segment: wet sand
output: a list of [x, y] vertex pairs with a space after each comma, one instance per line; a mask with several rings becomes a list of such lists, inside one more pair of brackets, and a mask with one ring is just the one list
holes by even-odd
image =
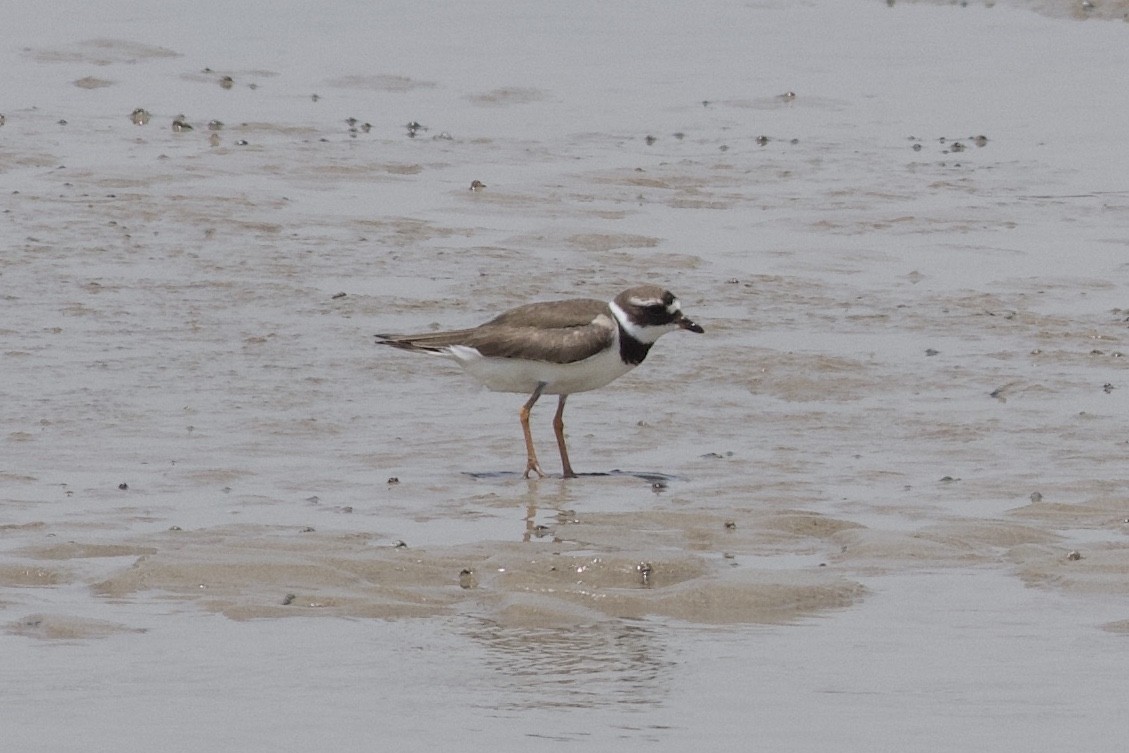
[[[15, 679], [0, 694], [16, 725], [4, 737], [25, 750], [277, 748], [522, 749], [811, 749], [834, 739], [839, 750], [1115, 748], [1129, 611], [1126, 245], [1129, 210], [1123, 86], [1128, 28], [1112, 3], [1081, 13], [1064, 5], [708, 4], [694, 17], [649, 6], [520, 9], [500, 1], [479, 6], [267, 11], [216, 36], [217, 4], [158, 20], [77, 5], [53, 31], [24, 34], [0, 50], [15, 83], [0, 106], [0, 175], [4, 179], [0, 393], [0, 659]], [[707, 334], [665, 336], [640, 368], [605, 389], [572, 397], [566, 419], [577, 479], [522, 480], [521, 396], [487, 393], [450, 364], [373, 347], [372, 333], [476, 325], [513, 304], [571, 296], [609, 297], [639, 281], [668, 285]], [[547, 471], [556, 466], [548, 402], [534, 411], [534, 434]]]

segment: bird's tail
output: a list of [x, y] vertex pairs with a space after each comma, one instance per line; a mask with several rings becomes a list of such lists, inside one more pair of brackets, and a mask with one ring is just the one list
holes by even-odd
[[428, 333], [410, 335], [376, 334], [376, 344], [389, 346], [410, 351], [444, 355], [450, 346], [459, 344], [463, 342], [468, 330]]

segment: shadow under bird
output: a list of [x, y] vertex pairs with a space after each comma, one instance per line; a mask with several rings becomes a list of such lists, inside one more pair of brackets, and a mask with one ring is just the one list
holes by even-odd
[[468, 373], [492, 391], [530, 394], [519, 413], [527, 451], [525, 479], [532, 473], [545, 477], [534, 450], [529, 420], [533, 406], [543, 394], [559, 395], [558, 406], [553, 423], [565, 478], [577, 477], [570, 463], [564, 435], [563, 412], [568, 394], [601, 388], [642, 363], [653, 345], [662, 335], [679, 329], [702, 334], [705, 330], [686, 316], [676, 296], [659, 286], [643, 285], [627, 289], [610, 302], [593, 299], [573, 299], [533, 303], [514, 308], [475, 328], [411, 335], [377, 334], [377, 343], [405, 350], [441, 356], [455, 361]]

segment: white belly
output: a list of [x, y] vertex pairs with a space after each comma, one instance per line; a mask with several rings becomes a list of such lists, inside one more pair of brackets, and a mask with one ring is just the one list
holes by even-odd
[[586, 360], [565, 364], [558, 364], [517, 359], [492, 359], [483, 357], [473, 349], [454, 345], [450, 350], [450, 357], [457, 361], [468, 373], [492, 391], [532, 393], [540, 382], [546, 383], [543, 394], [568, 394], [596, 389], [607, 384], [631, 370], [635, 366], [623, 362], [619, 354], [617, 345]]

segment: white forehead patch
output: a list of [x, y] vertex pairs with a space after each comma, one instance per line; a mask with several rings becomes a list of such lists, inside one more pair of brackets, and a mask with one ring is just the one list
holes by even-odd
[[647, 307], [651, 306], [662, 305], [662, 300], [655, 298], [649, 298], [643, 299], [634, 297], [628, 299], [628, 302], [633, 305], [641, 307]]
[[[658, 298], [631, 298], [627, 301], [634, 306], [642, 307], [663, 306], [663, 301]], [[665, 306], [667, 312], [673, 315], [681, 310], [681, 304], [676, 297], [670, 304]]]

